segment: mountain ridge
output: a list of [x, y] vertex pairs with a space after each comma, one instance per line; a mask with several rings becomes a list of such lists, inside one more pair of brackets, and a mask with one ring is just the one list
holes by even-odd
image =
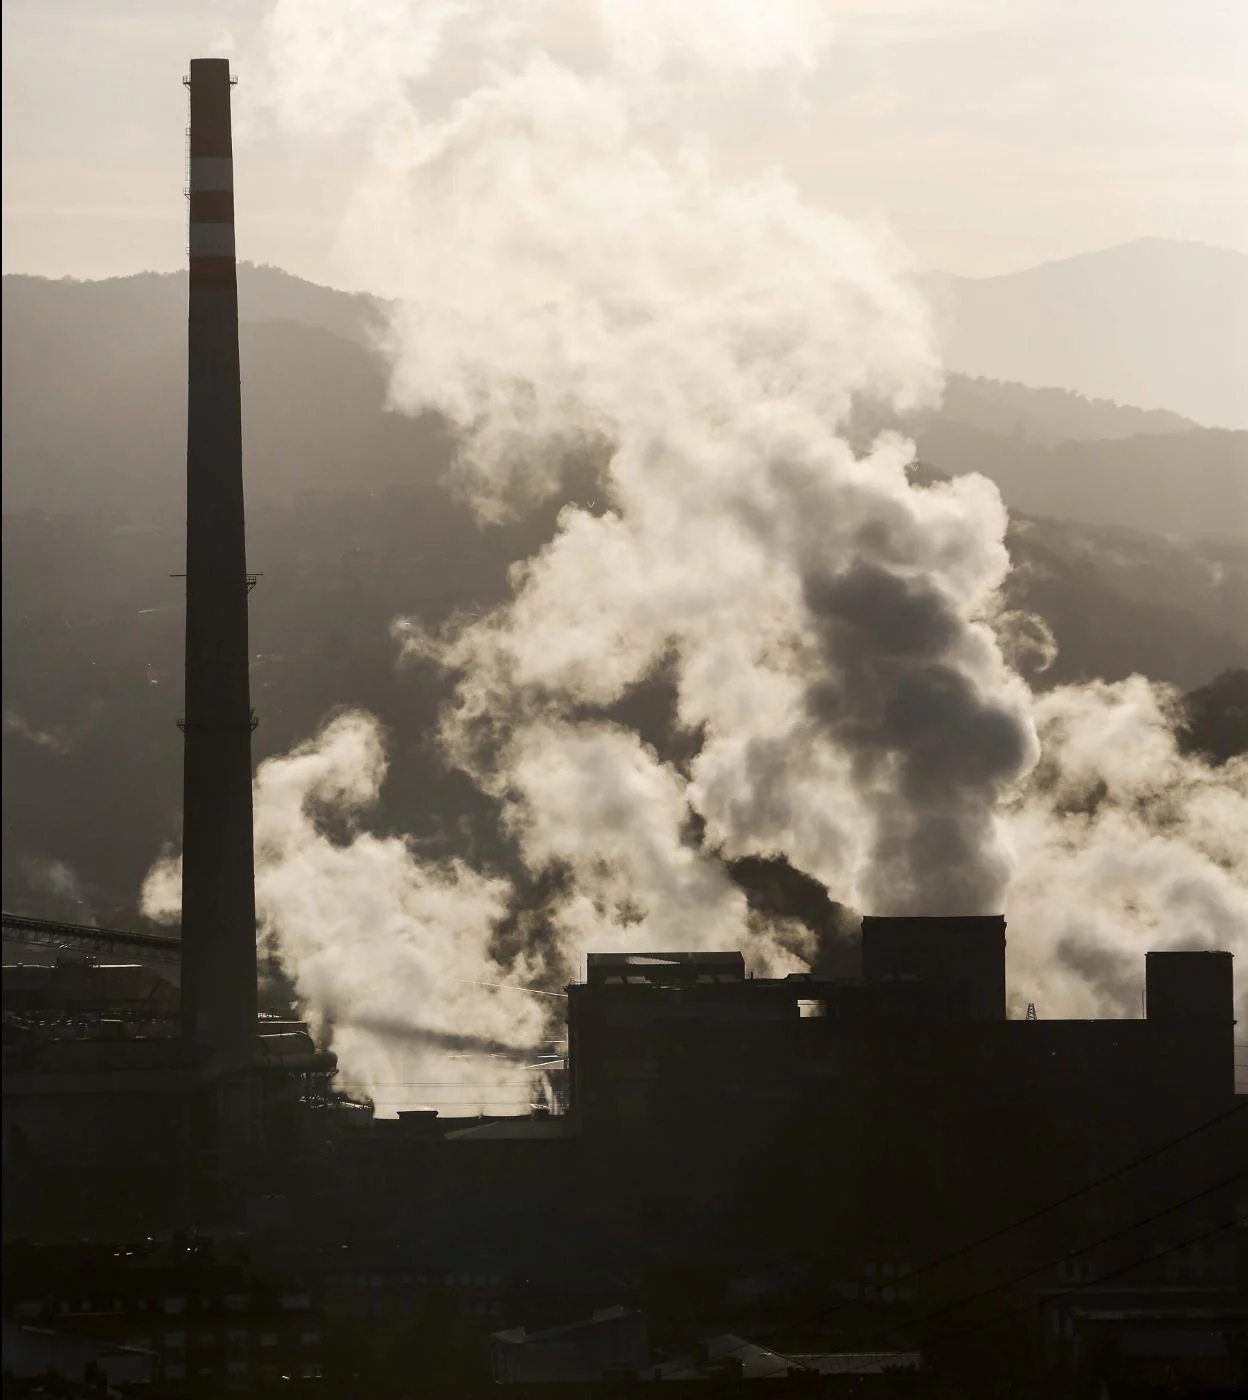
[[1031, 386], [1053, 385], [1149, 409], [1169, 409], [1207, 426], [1248, 429], [1248, 254], [1212, 245], [1162, 239], [1143, 239], [979, 280], [938, 273], [920, 280], [935, 306], [946, 367], [967, 375], [986, 375]]

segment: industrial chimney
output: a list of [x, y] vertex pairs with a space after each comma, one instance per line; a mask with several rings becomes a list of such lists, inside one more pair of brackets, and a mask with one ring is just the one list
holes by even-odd
[[[183, 1032], [208, 1076], [232, 1076], [253, 1060], [257, 1022], [257, 980], [253, 837], [251, 733], [255, 725], [249, 697], [247, 598], [254, 579], [247, 575], [241, 449], [241, 415], [231, 129], [231, 79], [227, 59], [197, 59], [190, 63], [189, 200], [189, 288], [185, 686], [183, 807], [182, 996]], [[252, 1097], [243, 1083], [240, 1097]]]

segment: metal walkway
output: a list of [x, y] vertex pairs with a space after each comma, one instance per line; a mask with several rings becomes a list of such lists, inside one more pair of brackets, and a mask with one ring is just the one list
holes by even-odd
[[148, 961], [173, 963], [181, 959], [180, 937], [85, 926], [29, 917], [3, 912], [3, 939], [31, 945], [61, 949], [73, 949], [90, 953], [112, 953], [143, 954]]

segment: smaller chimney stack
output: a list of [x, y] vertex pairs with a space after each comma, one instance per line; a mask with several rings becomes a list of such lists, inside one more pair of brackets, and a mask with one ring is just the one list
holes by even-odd
[[863, 974], [868, 983], [896, 979], [915, 980], [927, 985], [932, 1013], [951, 1020], [1005, 1020], [1006, 1014], [1005, 917], [991, 916], [864, 916], [862, 923]]

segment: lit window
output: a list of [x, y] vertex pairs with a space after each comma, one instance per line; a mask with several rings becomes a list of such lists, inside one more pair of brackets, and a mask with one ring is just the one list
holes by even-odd
[[827, 1006], [825, 1000], [805, 999], [799, 999], [797, 1003], [799, 1019], [825, 1018]]

